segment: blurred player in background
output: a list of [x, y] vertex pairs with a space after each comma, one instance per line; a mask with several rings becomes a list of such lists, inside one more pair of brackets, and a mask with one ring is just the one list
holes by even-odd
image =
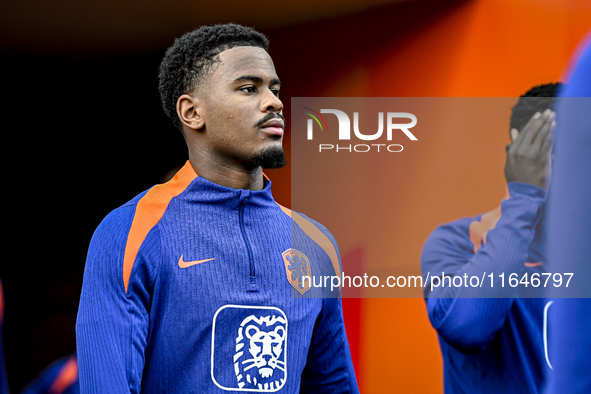
[[29, 384], [24, 388], [21, 394], [79, 394], [80, 390], [78, 380], [78, 366], [76, 354], [71, 355], [61, 358], [53, 362], [46, 368]]
[[[555, 114], [549, 109], [559, 84], [548, 84], [532, 88], [521, 97], [513, 108], [510, 123], [511, 144], [507, 146], [505, 173], [509, 195], [498, 208], [472, 218], [463, 218], [436, 228], [426, 241], [420, 258], [424, 278], [429, 272], [431, 277], [445, 275], [449, 281], [455, 277], [493, 275], [517, 273], [520, 279], [525, 272], [530, 274], [542, 271], [546, 260], [542, 242], [543, 232], [540, 220], [547, 194], [548, 164], [551, 145], [550, 134]], [[485, 288], [481, 294], [489, 298], [464, 298], [480, 296], [470, 288], [449, 286], [436, 287], [430, 292], [430, 283], [426, 284], [425, 297], [430, 321], [438, 333], [444, 364], [444, 385], [446, 393], [538, 393], [543, 385], [545, 364], [543, 336], [543, 311], [546, 301], [542, 298], [519, 298], [519, 289], [510, 289], [506, 282], [503, 289], [497, 281], [496, 286]]]
[[4, 304], [4, 297], [2, 283], [0, 280], [0, 394], [9, 394], [8, 382], [6, 374], [6, 369], [4, 356], [3, 333]]
[[[159, 87], [164, 110], [186, 139], [190, 160], [165, 184], [155, 186], [109, 214], [95, 232], [88, 253], [76, 329], [81, 392], [98, 393], [204, 393], [230, 391], [305, 393], [357, 393], [358, 389], [344, 327], [341, 302], [337, 291], [332, 298], [298, 298], [293, 295], [315, 294], [315, 290], [304, 284], [301, 276], [341, 275], [340, 260], [335, 240], [323, 226], [275, 203], [271, 193], [271, 182], [263, 176], [262, 168], [280, 168], [286, 164], [282, 141], [285, 125], [279, 93], [281, 85], [267, 50], [268, 38], [250, 28], [229, 24], [202, 28], [184, 35], [168, 49], [160, 67]], [[137, 136], [141, 139], [142, 114], [128, 114], [138, 118]], [[297, 240], [299, 249], [291, 247]]]
[[[548, 394], [568, 393], [573, 394], [591, 393], [591, 300], [590, 296], [591, 276], [591, 31], [582, 45], [580, 53], [570, 62], [573, 67], [557, 107], [557, 119], [556, 142], [552, 176], [551, 195], [548, 208], [548, 251], [551, 271], [573, 273], [573, 286], [578, 286], [587, 294], [580, 294], [588, 298], [574, 299], [555, 298], [553, 301], [549, 324], [550, 336], [550, 353], [553, 368], [549, 375]], [[552, 296], [563, 290], [550, 288], [549, 295]]]

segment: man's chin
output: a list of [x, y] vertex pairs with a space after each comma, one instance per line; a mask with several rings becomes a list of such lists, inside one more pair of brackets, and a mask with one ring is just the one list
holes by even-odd
[[284, 167], [287, 165], [286, 156], [283, 148], [279, 145], [268, 147], [263, 149], [253, 156], [253, 163], [265, 169], [279, 169]]

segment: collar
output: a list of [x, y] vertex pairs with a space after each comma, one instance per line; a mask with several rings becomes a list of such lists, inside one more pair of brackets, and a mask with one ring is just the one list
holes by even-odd
[[237, 200], [241, 201], [249, 200], [256, 203], [265, 204], [269, 203], [276, 204], [273, 198], [271, 188], [272, 183], [266, 174], [263, 174], [265, 180], [263, 189], [254, 191], [246, 189], [236, 189], [220, 185], [199, 176], [198, 175], [188, 160], [185, 164], [168, 183], [172, 185], [177, 184], [182, 184], [187, 185], [185, 192], [190, 193], [192, 197], [204, 202], [209, 201], [213, 201], [220, 202], [226, 200]]

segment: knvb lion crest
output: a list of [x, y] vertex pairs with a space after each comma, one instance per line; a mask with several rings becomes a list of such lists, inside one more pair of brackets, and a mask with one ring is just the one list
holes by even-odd
[[221, 390], [235, 392], [251, 392], [270, 393], [282, 390], [287, 382], [287, 350], [288, 321], [284, 312], [279, 308], [267, 306], [252, 306], [227, 304], [220, 307], [214, 315], [212, 324], [211, 363], [211, 377], [214, 384]]
[[261, 316], [251, 315], [244, 319], [240, 325], [236, 339], [236, 353], [234, 357], [234, 370], [239, 388], [244, 391], [256, 391], [273, 392], [278, 390], [284, 386], [286, 379], [285, 347], [287, 336], [287, 322], [282, 316], [278, 316], [274, 315]]
[[[290, 248], [282, 253], [284, 263], [288, 280], [292, 286], [294, 288], [302, 295], [311, 288], [312, 282], [312, 273], [309, 258], [304, 254], [296, 249]], [[303, 280], [305, 276], [307, 280]]]

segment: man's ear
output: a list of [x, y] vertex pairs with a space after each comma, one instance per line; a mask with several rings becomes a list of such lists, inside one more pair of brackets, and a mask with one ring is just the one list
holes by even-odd
[[184, 93], [177, 101], [177, 113], [183, 125], [191, 129], [196, 130], [203, 128], [205, 124], [204, 117], [205, 108], [204, 103], [201, 99]]

